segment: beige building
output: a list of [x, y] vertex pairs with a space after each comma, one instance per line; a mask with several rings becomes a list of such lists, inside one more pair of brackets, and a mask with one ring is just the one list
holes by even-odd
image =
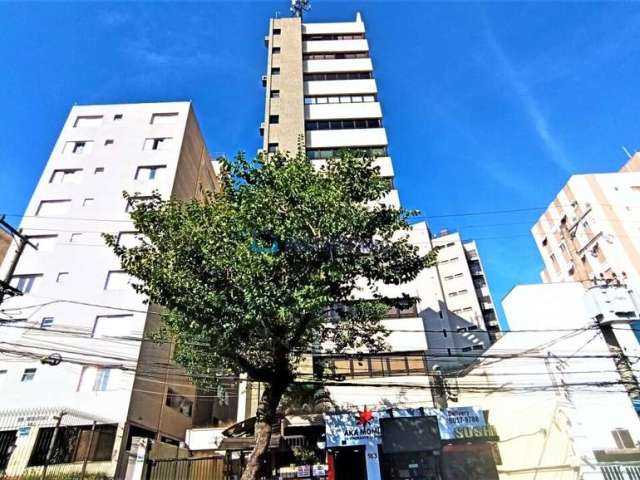
[[541, 275], [544, 282], [578, 281], [588, 282], [595, 277], [615, 278], [638, 287], [640, 283], [640, 153], [636, 153], [620, 171], [615, 173], [584, 174], [572, 176], [531, 230], [545, 265]]
[[484, 330], [488, 332], [492, 343], [500, 334], [500, 327], [484, 270], [475, 241], [463, 241], [459, 233], [444, 231], [433, 238], [433, 245], [441, 248], [439, 254], [438, 271], [443, 288], [446, 306], [454, 328], [461, 332], [478, 330]]

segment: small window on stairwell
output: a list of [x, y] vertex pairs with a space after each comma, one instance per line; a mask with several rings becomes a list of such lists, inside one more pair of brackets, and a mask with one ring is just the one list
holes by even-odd
[[280, 91], [278, 90], [271, 90], [271, 95], [270, 93], [271, 98], [279, 98], [280, 96]]
[[279, 28], [274, 28], [273, 31], [273, 35], [280, 35], [281, 33], [281, 29]]
[[279, 115], [270, 115], [269, 118], [269, 123], [272, 124], [279, 124]]
[[279, 143], [271, 143], [269, 144], [268, 145], [268, 153], [277, 153], [279, 145], [277, 144]]
[[280, 75], [280, 67], [272, 67], [271, 72], [272, 75]]
[[274, 54], [280, 54], [281, 52], [281, 47], [273, 47], [272, 52]]

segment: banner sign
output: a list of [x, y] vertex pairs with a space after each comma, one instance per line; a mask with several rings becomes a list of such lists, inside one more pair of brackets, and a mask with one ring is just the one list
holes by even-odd
[[326, 438], [326, 447], [331, 447], [367, 445], [377, 445], [382, 443], [382, 437], [380, 425], [380, 418], [399, 417], [415, 417], [430, 416], [437, 417], [440, 440], [452, 440], [462, 438], [476, 438], [470, 433], [486, 426], [483, 413], [479, 407], [466, 406], [464, 407], [454, 407], [443, 410], [432, 408], [415, 408], [372, 411], [365, 408], [361, 411], [343, 414], [325, 414]]

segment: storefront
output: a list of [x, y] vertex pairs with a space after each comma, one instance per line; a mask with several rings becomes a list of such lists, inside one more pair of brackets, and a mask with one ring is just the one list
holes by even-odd
[[442, 410], [431, 408], [369, 410], [365, 407], [357, 412], [329, 415], [325, 415], [328, 474], [328, 480], [396, 480], [401, 479], [414, 480], [498, 480], [491, 442], [498, 440], [494, 430], [486, 421], [485, 412], [475, 407], [458, 407]]

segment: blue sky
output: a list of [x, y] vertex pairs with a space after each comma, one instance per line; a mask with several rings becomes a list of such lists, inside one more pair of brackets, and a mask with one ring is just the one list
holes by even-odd
[[[615, 171], [626, 161], [621, 147], [639, 149], [640, 5], [636, 3], [558, 2], [442, 3], [382, 1], [355, 2], [315, 0], [308, 21], [352, 20], [360, 9], [366, 22], [402, 204], [423, 211], [433, 230], [458, 229], [464, 237], [477, 239], [495, 299], [499, 301], [514, 284], [537, 282], [541, 261], [528, 230], [542, 210], [530, 210], [547, 205], [572, 173]], [[269, 15], [287, 14], [288, 0], [249, 2], [163, 3], [0, 3], [0, 56], [3, 66], [0, 76], [0, 213], [22, 214], [72, 104], [192, 100], [211, 151], [232, 154], [240, 149], [252, 153], [261, 145], [258, 131], [264, 100], [260, 77], [265, 71], [266, 53], [263, 43]], [[463, 213], [526, 209], [520, 212], [467, 215]]]

